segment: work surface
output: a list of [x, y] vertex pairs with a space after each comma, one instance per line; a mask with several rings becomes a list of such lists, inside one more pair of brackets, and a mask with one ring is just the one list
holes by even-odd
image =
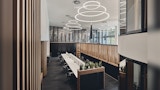
[[64, 54], [61, 54], [63, 58], [72, 71], [77, 79], [78, 77], [77, 71], [80, 69], [80, 65], [85, 65], [85, 63], [78, 58], [72, 54], [68, 53]]

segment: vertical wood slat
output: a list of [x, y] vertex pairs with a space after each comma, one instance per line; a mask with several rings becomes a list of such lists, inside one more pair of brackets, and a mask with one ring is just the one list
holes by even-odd
[[83, 53], [93, 57], [97, 59], [101, 60], [105, 62], [113, 65], [118, 67], [119, 62], [118, 47], [115, 45], [108, 45], [94, 44], [80, 43], [76, 43], [80, 45], [76, 45], [79, 46], [75, 48], [79, 48], [79, 51], [76, 53]]
[[26, 90], [30, 90], [30, 66], [29, 68], [30, 62], [30, 14], [29, 13], [30, 9], [29, 0], [24, 1], [26, 2]]
[[20, 90], [20, 18], [19, 20], [20, 14], [18, 14], [20, 11], [20, 0], [17, 0], [17, 90]]
[[21, 86], [20, 84], [21, 88], [19, 89], [24, 90], [25, 90], [25, 4], [24, 0], [21, 0], [20, 3], [20, 13], [21, 11], [20, 16], [20, 24], [21, 22], [20, 29], [20, 61], [21, 59], [20, 64], [20, 68], [21, 72], [20, 70], [21, 75], [20, 73], [21, 81], [20, 79], [21, 83], [20, 81]]
[[32, 11], [33, 7], [33, 3], [32, 5], [33, 1], [31, 0], [31, 78], [30, 76], [31, 80], [31, 88], [32, 90], [34, 85], [33, 80], [33, 9]]
[[34, 19], [33, 14], [34, 16], [33, 12], [34, 14], [33, 8], [34, 10], [33, 4], [33, 0], [31, 2], [31, 6], [32, 10], [31, 8], [32, 12], [31, 10], [32, 17], [31, 21], [32, 19], [32, 89], [34, 89], [34, 85], [35, 87], [34, 82]]
[[41, 54], [42, 68], [43, 76], [46, 76], [47, 72], [47, 41], [41, 41]]
[[34, 41], [35, 39], [34, 46], [34, 55], [35, 59], [34, 64], [34, 71], [35, 69], [34, 74], [35, 80], [34, 78], [35, 82], [35, 90], [37, 90], [37, 76], [36, 72], [37, 74], [37, 68], [36, 70], [37, 65], [37, 61], [36, 52], [37, 48], [36, 50], [36, 42], [37, 44], [36, 40], [37, 41], [36, 36], [37, 26], [36, 25], [37, 21], [36, 23], [37, 17], [36, 19], [37, 12], [35, 10], [36, 10], [36, 1], [34, 0], [34, 12], [35, 12], [34, 15]]
[[32, 70], [31, 66], [31, 62], [32, 58], [31, 59], [32, 54], [31, 56], [32, 53], [31, 52], [32, 47], [31, 49], [31, 0], [28, 0], [28, 20], [29, 26], [28, 24], [28, 29], [29, 37], [28, 35], [29, 39], [29, 89], [31, 90], [32, 86], [31, 84], [32, 84], [31, 80], [32, 82], [31, 75], [31, 68]]
[[36, 90], [35, 81], [35, 16], [34, 18], [35, 14], [35, 2], [34, 1], [36, 0], [33, 0], [33, 90]]
[[37, 60], [36, 58], [37, 62], [37, 65], [38, 63], [37, 68], [37, 76], [40, 76], [38, 77], [37, 78], [37, 82], [38, 86], [37, 84], [37, 90], [41, 90], [41, 77], [40, 79], [41, 75], [41, 55], [40, 57], [41, 53], [41, 45], [40, 40], [41, 36], [39, 35], [41, 35], [41, 31], [39, 30], [41, 30], [40, 25], [42, 24], [38, 23], [42, 21], [40, 20], [41, 16], [40, 12], [41, 14], [41, 8], [40, 10], [41, 6], [41, 0], [37, 0], [36, 5], [37, 6], [36, 9], [37, 13], [36, 18], [37, 16], [37, 23], [36, 21], [37, 27], [36, 25], [37, 29], [36, 31], [38, 32], [36, 32], [37, 40], [36, 39], [37, 43], [37, 46], [36, 44], [37, 51], [36, 49], [37, 53], [36, 56], [37, 54]]
[[[13, 85], [13, 89], [20, 90], [20, 17], [19, 19], [20, 15], [21, 14], [17, 14], [20, 12], [20, 0], [17, 0], [17, 2], [14, 2], [15, 7], [14, 5], [13, 9], [14, 13], [13, 18], [14, 25], [13, 28], [14, 26], [13, 35], [14, 33], [13, 37], [14, 35], [13, 39], [13, 43], [14, 41], [13, 46], [13, 50], [14, 48], [13, 53], [13, 57], [17, 57], [13, 59], [16, 60], [16, 62], [14, 62], [15, 66], [15, 68], [12, 68], [16, 70], [13, 70], [16, 75], [16, 79], [13, 79], [15, 83]], [[16, 52], [18, 53], [15, 53]]]
[[[41, 90], [40, 77], [41, 66], [40, 63], [40, 48], [41, 50], [40, 41], [40, 0], [0, 0], [0, 4], [3, 8], [0, 9], [0, 12], [4, 12], [0, 16], [0, 26], [0, 42], [2, 42], [0, 46], [2, 46], [1, 52], [2, 52], [0, 59], [1, 59], [0, 64], [2, 75], [2, 85], [0, 85], [0, 89], [3, 90]], [[6, 9], [4, 11], [3, 7], [4, 8]], [[35, 3], [30, 3], [33, 2]]]

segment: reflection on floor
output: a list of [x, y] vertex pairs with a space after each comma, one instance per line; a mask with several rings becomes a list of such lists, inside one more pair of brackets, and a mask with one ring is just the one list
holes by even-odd
[[[57, 58], [55, 57], [53, 58], [51, 58], [50, 62], [48, 64], [48, 70], [47, 74], [44, 78], [42, 82], [42, 90], [76, 90], [76, 80], [68, 80], [64, 72], [63, 71], [62, 67], [59, 62]], [[118, 90], [118, 82], [119, 81], [115, 80], [107, 75], [106, 76], [106, 82], [105, 89], [103, 90]]]

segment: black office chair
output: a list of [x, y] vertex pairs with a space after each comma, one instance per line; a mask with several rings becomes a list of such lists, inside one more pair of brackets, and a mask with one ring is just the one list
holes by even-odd
[[66, 70], [67, 70], [68, 65], [66, 63], [64, 66], [63, 64], [63, 69]]
[[71, 80], [71, 79], [74, 75], [74, 73], [70, 71], [66, 73], [67, 79], [70, 80]]
[[67, 72], [71, 72], [71, 68], [70, 70], [69, 66], [66, 68]]
[[58, 60], [61, 60], [62, 58], [61, 54], [59, 55], [58, 56]]
[[64, 65], [65, 63], [64, 59], [62, 59], [64, 58], [60, 59], [60, 65]]
[[63, 69], [64, 73], [67, 73], [69, 69], [68, 70], [69, 67], [66, 63], [64, 66], [63, 64]]

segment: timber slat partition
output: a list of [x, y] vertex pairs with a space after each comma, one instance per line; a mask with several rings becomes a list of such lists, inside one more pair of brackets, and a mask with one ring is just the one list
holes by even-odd
[[76, 48], [77, 48], [76, 51], [77, 56], [80, 57], [80, 53], [82, 53], [90, 56], [97, 59], [112, 65], [118, 67], [119, 62], [118, 47], [117, 45], [105, 45], [99, 44], [83, 43], [77, 43]]
[[41, 30], [40, 26], [41, 22], [41, 0], [0, 0], [0, 51], [0, 90], [41, 90], [41, 80], [42, 76], [41, 71], [41, 41], [40, 43], [41, 37]]

